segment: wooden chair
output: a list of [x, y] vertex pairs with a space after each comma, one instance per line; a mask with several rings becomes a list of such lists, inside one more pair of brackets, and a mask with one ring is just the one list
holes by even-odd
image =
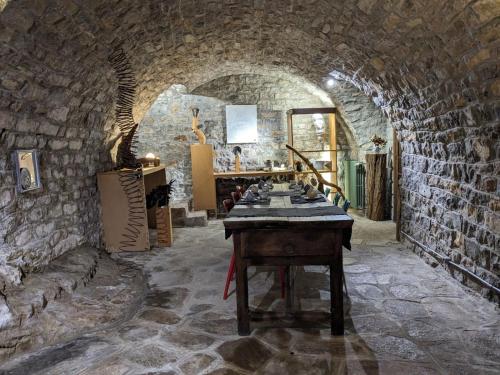
[[223, 205], [226, 212], [227, 213], [234, 207], [235, 203], [234, 204], [233, 199], [224, 199], [223, 201]]
[[235, 204], [241, 199], [242, 195], [240, 192], [236, 191], [235, 192], [231, 192], [231, 196], [234, 204]]

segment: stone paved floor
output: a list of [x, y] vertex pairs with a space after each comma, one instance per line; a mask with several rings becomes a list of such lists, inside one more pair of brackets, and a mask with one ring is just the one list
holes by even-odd
[[[265, 322], [252, 332], [251, 336], [242, 338], [236, 335], [235, 305], [234, 294], [225, 302], [221, 297], [232, 244], [224, 239], [221, 221], [211, 221], [208, 227], [176, 229], [174, 247], [167, 249], [156, 249], [150, 253], [127, 254], [121, 256], [140, 265], [147, 271], [150, 288], [141, 310], [131, 319], [111, 329], [82, 336], [74, 340], [19, 357], [0, 366], [0, 374], [76, 374], [80, 375], [103, 374], [295, 374], [500, 374], [500, 315], [497, 307], [477, 295], [468, 292], [441, 269], [433, 269], [416, 256], [395, 243], [392, 223], [372, 223], [370, 228], [365, 219], [357, 218], [353, 238], [354, 248], [352, 252], [345, 251], [345, 270], [350, 298], [345, 299], [346, 336], [330, 337], [328, 326], [320, 321], [313, 328], [265, 328]], [[306, 267], [297, 271], [297, 306], [304, 310], [327, 310], [329, 304], [328, 275], [323, 267]], [[255, 307], [278, 310], [283, 308], [276, 273], [271, 269], [252, 269], [250, 284], [251, 305]]]

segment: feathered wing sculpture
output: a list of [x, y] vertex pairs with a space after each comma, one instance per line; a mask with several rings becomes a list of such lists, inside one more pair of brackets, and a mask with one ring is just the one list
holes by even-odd
[[129, 168], [134, 169], [140, 166], [136, 158], [135, 151], [137, 142], [135, 138], [136, 131], [138, 124], [134, 122], [132, 111], [135, 99], [136, 87], [136, 81], [127, 56], [122, 47], [116, 47], [112, 52], [108, 58], [111, 65], [115, 71], [118, 82], [118, 92], [116, 106], [116, 121], [119, 127], [121, 134], [121, 141], [117, 151], [117, 166], [120, 168]]
[[304, 161], [304, 162], [313, 172], [316, 176], [318, 180], [321, 184], [335, 188], [344, 199], [346, 199], [343, 193], [341, 188], [337, 185], [331, 182], [326, 181], [313, 165], [308, 158], [303, 155], [293, 147], [287, 144], [286, 143], [286, 147], [293, 152], [300, 158]]
[[197, 108], [193, 108], [192, 111], [193, 116], [192, 121], [192, 130], [193, 132], [197, 137], [200, 144], [206, 144], [206, 137], [202, 130], [199, 127], [199, 109]]

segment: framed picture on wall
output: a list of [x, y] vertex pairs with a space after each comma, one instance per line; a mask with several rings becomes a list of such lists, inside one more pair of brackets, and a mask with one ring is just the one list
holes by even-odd
[[227, 142], [228, 144], [233, 143], [257, 143], [258, 134], [257, 127], [257, 105], [226, 105], [226, 120]]
[[40, 171], [39, 164], [38, 151], [33, 149], [31, 150], [15, 150], [13, 153], [13, 158], [15, 166], [16, 182], [17, 191], [21, 193], [42, 188], [41, 187]]

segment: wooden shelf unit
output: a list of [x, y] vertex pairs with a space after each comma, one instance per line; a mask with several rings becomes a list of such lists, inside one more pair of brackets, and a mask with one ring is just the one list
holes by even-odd
[[[329, 169], [322, 169], [318, 171], [327, 179], [336, 184], [337, 182], [337, 154], [336, 119], [337, 110], [333, 107], [326, 107], [324, 108], [301, 108], [291, 109], [287, 111], [288, 143], [302, 153], [307, 157], [307, 153], [328, 153], [331, 166]], [[328, 114], [328, 137], [329, 147], [322, 149], [300, 149], [294, 142], [294, 116], [299, 115], [313, 115], [316, 114]], [[288, 152], [288, 159], [289, 165], [293, 166], [297, 157], [290, 149]], [[307, 173], [307, 171], [301, 173]]]

